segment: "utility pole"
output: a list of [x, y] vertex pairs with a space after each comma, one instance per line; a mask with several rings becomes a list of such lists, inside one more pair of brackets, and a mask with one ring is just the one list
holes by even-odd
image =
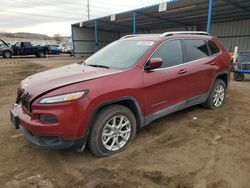
[[87, 12], [88, 20], [90, 20], [90, 7], [89, 0], [87, 0]]

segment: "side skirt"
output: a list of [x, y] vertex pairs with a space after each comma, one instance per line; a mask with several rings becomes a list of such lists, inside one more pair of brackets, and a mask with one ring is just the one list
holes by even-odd
[[167, 115], [171, 114], [175, 112], [179, 111], [192, 106], [200, 104], [206, 102], [207, 99], [209, 95], [209, 93], [204, 93], [206, 94], [199, 95], [176, 104], [162, 110], [149, 115], [145, 117], [145, 121], [144, 126], [148, 125], [149, 124], [155, 120]]

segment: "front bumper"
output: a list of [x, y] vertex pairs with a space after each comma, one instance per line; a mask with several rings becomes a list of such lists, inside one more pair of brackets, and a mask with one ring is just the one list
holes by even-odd
[[77, 149], [83, 151], [85, 147], [87, 139], [86, 138], [71, 139], [67, 139], [57, 136], [51, 136], [35, 135], [26, 128], [21, 125], [20, 124], [20, 120], [18, 114], [15, 110], [11, 110], [10, 113], [10, 118], [13, 125], [16, 129], [20, 129], [24, 136], [34, 144], [44, 148], [51, 149], [69, 149], [69, 148], [73, 149]]
[[86, 140], [88, 140], [84, 138], [76, 139], [65, 139], [60, 137], [54, 136], [42, 136], [34, 135], [27, 129], [22, 126], [20, 126], [20, 129], [24, 136], [34, 144], [44, 148], [51, 149], [79, 149], [84, 150], [86, 144]]
[[[32, 111], [32, 113], [28, 113], [19, 105], [15, 105], [13, 109], [10, 112], [10, 117], [12, 123], [16, 129], [20, 129], [24, 136], [33, 143], [37, 145], [45, 148], [54, 149], [65, 149], [69, 148], [76, 149], [83, 151], [86, 143], [87, 137], [86, 131], [88, 127], [88, 121], [87, 116], [78, 116], [85, 112], [84, 106], [80, 105], [75, 102], [68, 104], [59, 104], [48, 107], [46, 105], [39, 107], [35, 107]], [[58, 121], [57, 123], [46, 123], [40, 120], [39, 119], [39, 114], [52, 114], [57, 117]]]

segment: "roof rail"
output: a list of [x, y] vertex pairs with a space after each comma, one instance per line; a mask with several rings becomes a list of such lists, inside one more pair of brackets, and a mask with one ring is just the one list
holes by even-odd
[[161, 33], [161, 37], [165, 37], [175, 35], [180, 35], [184, 34], [184, 35], [188, 34], [193, 35], [204, 35], [209, 36], [211, 35], [207, 32], [199, 31], [179, 31], [177, 32], [166, 32], [162, 34]]
[[149, 34], [145, 33], [147, 34], [135, 34], [123, 36], [121, 39], [131, 38], [134, 37], [147, 36], [156, 37], [160, 37], [161, 34], [155, 33], [151, 34], [153, 33]]
[[126, 35], [120, 38], [121, 39], [125, 39], [135, 37], [145, 35], [143, 34], [135, 34], [131, 35]]
[[165, 37], [175, 35], [188, 35], [186, 34], [193, 35], [202, 35], [209, 36], [211, 35], [207, 32], [201, 31], [179, 31], [175, 32], [166, 32], [162, 34], [136, 34], [126, 35], [120, 38], [120, 39], [124, 39], [136, 37], [141, 36], [153, 35], [161, 37]]

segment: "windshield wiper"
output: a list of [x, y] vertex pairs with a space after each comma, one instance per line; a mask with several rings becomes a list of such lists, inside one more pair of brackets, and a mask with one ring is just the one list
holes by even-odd
[[92, 64], [87, 64], [87, 66], [98, 67], [99, 68], [103, 68], [110, 69], [110, 67], [104, 65]]

